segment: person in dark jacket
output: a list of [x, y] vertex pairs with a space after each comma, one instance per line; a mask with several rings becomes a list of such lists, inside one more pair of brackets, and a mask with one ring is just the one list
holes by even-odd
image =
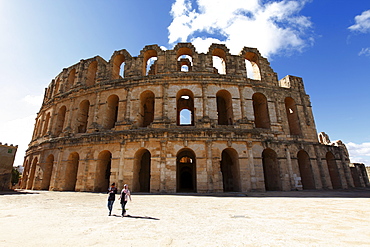
[[112, 183], [108, 190], [108, 202], [109, 216], [111, 216], [112, 208], [113, 210], [113, 205], [115, 200], [115, 196], [117, 193], [117, 188], [115, 187], [115, 183]]

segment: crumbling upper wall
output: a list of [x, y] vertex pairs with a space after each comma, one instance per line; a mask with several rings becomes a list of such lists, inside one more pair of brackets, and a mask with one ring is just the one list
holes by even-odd
[[[231, 55], [225, 44], [212, 44], [206, 54], [197, 52], [196, 49], [192, 43], [179, 43], [171, 50], [163, 50], [157, 45], [146, 45], [137, 57], [133, 57], [125, 49], [117, 51], [115, 51], [108, 62], [99, 56], [88, 59], [83, 59], [79, 62], [65, 69], [54, 78], [45, 91], [44, 102], [45, 103], [54, 97], [80, 88], [93, 86], [106, 81], [129, 78], [158, 75], [164, 75], [170, 73], [185, 73], [178, 68], [184, 65], [188, 66], [187, 72], [196, 73], [200, 73], [219, 74], [219, 76], [238, 76], [243, 77], [247, 81], [253, 80], [257, 83], [270, 84], [274, 86], [278, 86], [277, 74], [272, 70], [267, 59], [263, 57], [256, 48], [244, 47], [238, 55]], [[213, 60], [214, 56], [223, 60], [224, 67], [224, 72], [218, 71], [215, 67]], [[250, 62], [252, 64], [253, 72], [247, 72], [245, 64]], [[179, 61], [184, 57], [188, 58], [188, 62], [183, 62], [179, 67]], [[150, 59], [153, 59], [152, 64], [147, 64]], [[253, 77], [248, 74], [253, 73]]]

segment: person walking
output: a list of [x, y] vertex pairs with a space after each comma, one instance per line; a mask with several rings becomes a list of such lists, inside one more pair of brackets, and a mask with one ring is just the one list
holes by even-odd
[[117, 194], [117, 188], [115, 187], [115, 183], [113, 183], [112, 182], [111, 187], [108, 188], [108, 203], [109, 215], [107, 216], [111, 216], [111, 211], [112, 213], [113, 206], [115, 199], [115, 194]]
[[129, 198], [131, 202], [131, 196], [129, 188], [128, 190], [128, 185], [126, 184], [124, 184], [124, 187], [121, 192], [120, 197], [120, 199], [119, 197], [121, 203], [122, 209], [122, 217], [126, 216], [126, 212], [125, 207], [127, 203], [127, 202]]

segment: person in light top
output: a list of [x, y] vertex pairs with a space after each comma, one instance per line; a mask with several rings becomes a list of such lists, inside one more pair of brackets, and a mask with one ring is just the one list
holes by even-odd
[[119, 199], [122, 207], [122, 217], [126, 216], [130, 216], [125, 214], [127, 213], [126, 212], [125, 207], [127, 203], [127, 202], [129, 198], [131, 202], [131, 196], [129, 188], [128, 190], [128, 185], [126, 184], [124, 184], [124, 187], [121, 192], [120, 197]]

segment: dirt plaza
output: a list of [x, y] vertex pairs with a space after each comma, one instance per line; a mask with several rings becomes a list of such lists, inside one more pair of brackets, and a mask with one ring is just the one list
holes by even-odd
[[369, 246], [370, 240], [370, 188], [366, 189], [325, 191], [262, 192], [215, 194], [142, 194], [132, 193], [132, 201], [127, 204], [129, 217], [120, 218], [121, 206], [117, 200], [114, 205], [113, 216], [108, 216], [107, 201], [107, 193], [41, 191], [21, 190], [14, 192], [0, 192], [0, 227], [1, 231], [0, 246], [172, 246]]

